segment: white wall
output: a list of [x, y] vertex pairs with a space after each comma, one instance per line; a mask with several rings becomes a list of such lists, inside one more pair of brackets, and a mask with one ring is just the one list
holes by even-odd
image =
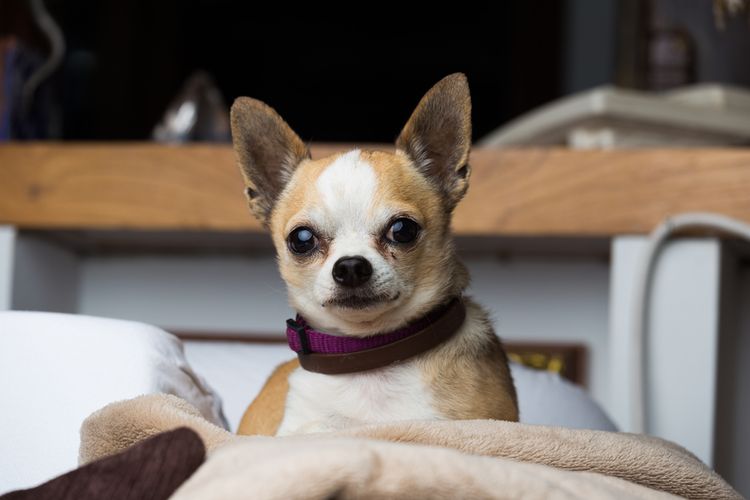
[[274, 258], [268, 254], [256, 256], [151, 256], [93, 257], [85, 259], [82, 264], [79, 312], [86, 314], [143, 321], [176, 331], [240, 333], [282, 334], [284, 321], [293, 314], [287, 305], [285, 287], [278, 273]]
[[[81, 262], [80, 313], [144, 321], [174, 330], [193, 331], [249, 332], [282, 335], [284, 320], [293, 314], [287, 305], [285, 287], [278, 274], [274, 258], [270, 255], [246, 256], [168, 256], [90, 257]], [[472, 275], [471, 294], [493, 313], [499, 335], [507, 339], [583, 343], [590, 349], [591, 390], [596, 399], [603, 399], [607, 389], [607, 330], [608, 264], [604, 261], [590, 261], [576, 258], [543, 260], [526, 258], [500, 259], [490, 254], [471, 253], [465, 260]]]
[[584, 344], [588, 350], [588, 380], [591, 393], [601, 404], [606, 400], [608, 381], [608, 326], [609, 264], [604, 259], [561, 258], [525, 258], [521, 257], [506, 259], [494, 258], [490, 255], [474, 254], [465, 259], [472, 276], [472, 283], [469, 292], [493, 313], [497, 332], [501, 338], [519, 341], [575, 342]]
[[11, 309], [12, 302], [13, 264], [15, 251], [16, 230], [10, 226], [0, 226], [0, 311]]
[[677, 442], [692, 452], [709, 465], [713, 464], [716, 373], [718, 364], [720, 286], [723, 262], [722, 243], [715, 238], [684, 238], [667, 243], [661, 251], [654, 268], [643, 350], [642, 365], [635, 362], [636, 345], [632, 336], [636, 278], [648, 243], [645, 237], [616, 237], [613, 242], [610, 320], [610, 398], [605, 405], [618, 426], [625, 431], [643, 432], [634, 416], [633, 381], [633, 367], [645, 366], [645, 425], [648, 433]]
[[12, 295], [12, 308], [18, 310], [35, 310], [76, 313], [78, 309], [79, 289], [79, 258], [71, 251], [59, 245], [37, 237], [20, 234], [16, 240]]

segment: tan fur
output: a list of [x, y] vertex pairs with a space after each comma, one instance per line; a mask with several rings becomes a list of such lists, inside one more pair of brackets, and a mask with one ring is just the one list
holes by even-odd
[[241, 172], [245, 181], [247, 198], [252, 212], [264, 225], [268, 225], [268, 220], [278, 197], [287, 181], [291, 178], [297, 165], [311, 154], [305, 145], [273, 108], [262, 102], [248, 97], [241, 97], [235, 100], [231, 109], [231, 126], [234, 149]]
[[[468, 164], [471, 145], [471, 101], [466, 76], [459, 73], [444, 78], [428, 91], [421, 100], [397, 139], [396, 146], [413, 160], [416, 166], [442, 193], [448, 209], [452, 210], [467, 191], [470, 169]], [[463, 174], [455, 175], [464, 169]]]
[[[421, 287], [430, 285], [445, 288], [445, 294], [417, 308], [410, 309], [405, 317], [400, 311], [388, 311], [390, 321], [407, 322], [417, 318], [438, 305], [446, 295], [459, 293], [468, 285], [468, 276], [464, 267], [455, 257], [449, 231], [450, 215], [428, 179], [418, 172], [411, 159], [404, 154], [378, 151], [361, 151], [361, 157], [373, 167], [379, 180], [376, 198], [416, 217], [424, 229], [424, 239], [419, 245], [406, 252], [385, 255], [398, 267], [400, 272]], [[279, 266], [282, 277], [287, 283], [295, 287], [301, 287], [310, 282], [319, 265], [326, 257], [324, 240], [322, 247], [324, 251], [312, 261], [301, 263], [285, 254], [285, 240], [289, 230], [301, 221], [294, 217], [306, 206], [316, 206], [316, 191], [311, 189], [324, 170], [341, 155], [335, 155], [317, 160], [306, 160], [299, 165], [292, 180], [279, 198], [278, 205], [269, 224], [275, 246], [279, 251]], [[346, 333], [353, 336], [370, 334], [393, 329], [400, 325], [388, 323], [389, 318], [377, 317], [369, 321], [361, 321], [347, 325]]]
[[298, 359], [293, 359], [278, 366], [271, 375], [261, 391], [245, 412], [239, 425], [237, 433], [241, 435], [275, 435], [283, 417], [287, 393], [289, 389], [288, 378], [291, 372], [299, 367]]
[[[370, 232], [358, 232], [358, 237], [368, 242], [368, 251], [377, 250], [379, 262], [410, 286], [399, 285], [406, 291], [394, 305], [365, 311], [347, 310], [341, 313], [311, 302], [306, 294], [329, 260], [331, 248], [336, 248], [335, 237], [316, 230], [317, 251], [302, 258], [287, 250], [287, 237], [295, 227], [313, 227], [325, 194], [315, 188], [324, 171], [338, 159], [349, 160], [339, 155], [313, 160], [308, 158], [300, 140], [274, 111], [256, 101], [241, 101], [233, 107], [233, 132], [239, 161], [249, 187], [257, 187], [263, 191], [250, 199], [253, 210], [269, 227], [277, 251], [280, 273], [290, 289], [290, 302], [315, 328], [349, 336], [367, 336], [397, 329], [427, 313], [451, 297], [460, 296], [468, 285], [468, 273], [457, 258], [450, 233], [451, 212], [467, 191], [470, 169], [468, 164], [471, 141], [471, 104], [466, 77], [457, 73], [442, 80], [424, 96], [399, 136], [395, 153], [365, 150], [354, 153], [358, 161], [369, 166], [377, 181], [369, 210], [382, 209], [396, 217], [409, 217], [422, 228], [414, 245], [394, 245], [383, 242], [385, 227], [366, 226]], [[467, 299], [467, 321], [450, 341], [401, 365], [415, 374], [415, 390], [429, 394], [423, 414], [451, 419], [486, 419], [519, 420], [516, 395], [504, 351], [484, 311]], [[308, 403], [292, 411], [299, 393], [309, 396], [311, 387], [298, 391], [300, 380], [312, 381], [306, 372], [296, 372], [290, 389], [289, 375], [299, 366], [295, 361], [279, 366], [243, 417], [238, 433], [270, 435], [298, 430], [301, 419], [345, 420], [372, 402], [358, 400], [335, 416], [330, 408]], [[413, 398], [408, 397], [405, 409], [422, 411]], [[253, 138], [264, 131], [258, 125], [270, 130], [270, 139]], [[325, 428], [326, 422], [312, 421], [306, 428]], [[332, 380], [318, 380], [312, 389], [331, 385]], [[298, 307], [295, 292], [309, 300]], [[345, 384], [332, 390], [334, 395], [350, 386]], [[291, 407], [284, 421], [286, 401]]]
[[434, 399], [440, 412], [449, 418], [457, 420], [474, 419], [492, 419], [518, 421], [518, 409], [516, 393], [507, 363], [507, 358], [500, 342], [482, 309], [468, 299], [467, 304], [469, 318], [476, 318], [474, 324], [465, 325], [459, 335], [439, 348], [424, 355], [420, 360], [420, 367], [434, 394]]

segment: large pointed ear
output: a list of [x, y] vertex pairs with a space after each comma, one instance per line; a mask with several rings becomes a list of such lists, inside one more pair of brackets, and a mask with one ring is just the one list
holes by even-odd
[[471, 101], [467, 80], [464, 74], [458, 73], [445, 77], [429, 90], [421, 100], [397, 139], [396, 148], [407, 154], [421, 172], [436, 185], [445, 198], [448, 208], [452, 210], [464, 195], [467, 189], [470, 170], [468, 163], [471, 144]]
[[246, 192], [252, 212], [264, 225], [268, 225], [271, 212], [278, 197], [300, 163], [310, 157], [307, 147], [275, 110], [261, 101], [246, 97], [239, 97], [233, 104], [231, 110], [231, 128], [235, 154], [246, 184]]

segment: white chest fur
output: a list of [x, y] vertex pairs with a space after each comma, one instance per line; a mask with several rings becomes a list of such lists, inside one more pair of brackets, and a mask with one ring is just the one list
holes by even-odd
[[290, 375], [285, 414], [276, 435], [283, 435], [326, 431], [358, 424], [410, 419], [430, 419], [441, 418], [431, 403], [431, 392], [422, 380], [420, 368], [412, 361], [396, 366], [359, 373], [335, 375], [327, 375], [309, 372], [299, 368]]

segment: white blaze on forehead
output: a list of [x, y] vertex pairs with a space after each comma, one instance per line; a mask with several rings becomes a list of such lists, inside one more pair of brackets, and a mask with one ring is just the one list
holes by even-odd
[[368, 162], [361, 160], [360, 150], [353, 150], [342, 155], [327, 167], [318, 178], [316, 184], [327, 220], [339, 230], [344, 229], [355, 229], [363, 230], [369, 224], [373, 205], [373, 201], [378, 183], [377, 177], [373, 168]]

